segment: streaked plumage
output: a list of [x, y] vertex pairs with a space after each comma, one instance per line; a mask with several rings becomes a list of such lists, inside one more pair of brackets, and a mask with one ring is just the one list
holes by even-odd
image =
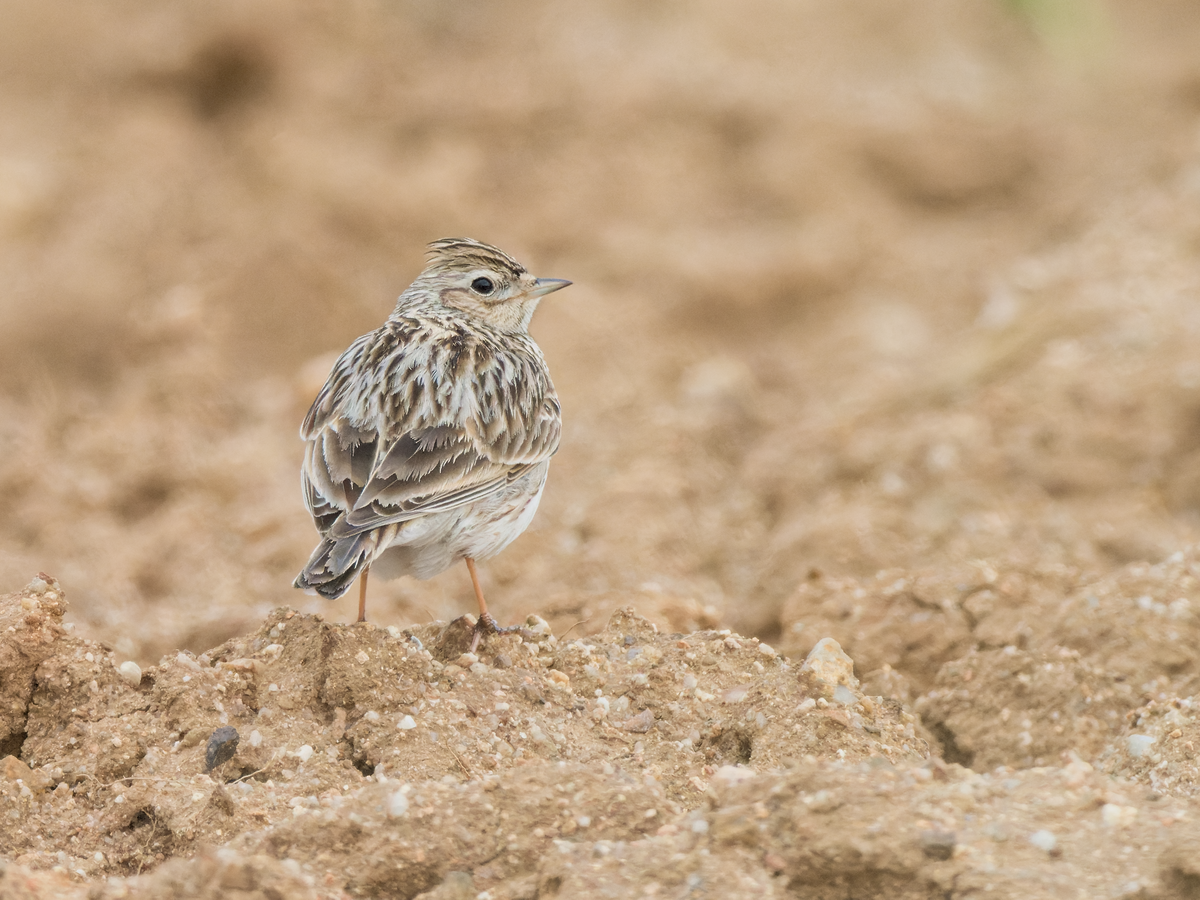
[[[301, 436], [307, 443], [302, 471], [303, 498], [323, 538], [294, 584], [333, 599], [342, 595], [367, 567], [387, 578], [407, 574], [430, 579], [461, 559], [485, 559], [500, 552], [527, 527], [539, 502], [551, 457], [558, 449], [561, 428], [559, 403], [544, 358], [526, 329], [540, 297], [570, 282], [535, 278], [511, 257], [494, 247], [469, 239], [444, 239], [431, 244], [428, 266], [400, 298], [384, 326], [359, 338], [340, 356], [302, 425]], [[483, 622], [487, 610], [475, 580]]]

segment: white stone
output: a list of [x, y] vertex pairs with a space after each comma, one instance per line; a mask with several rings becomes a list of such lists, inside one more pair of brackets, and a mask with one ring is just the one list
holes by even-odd
[[840, 684], [835, 687], [833, 694], [833, 700], [839, 704], [847, 706], [857, 703], [857, 697], [850, 688], [843, 684]]
[[1134, 734], [1127, 737], [1127, 747], [1129, 755], [1136, 758], [1139, 758], [1145, 755], [1156, 740], [1153, 736], [1138, 734]]
[[409, 806], [409, 802], [405, 793], [402, 789], [391, 794], [387, 802], [387, 813], [390, 818], [397, 818], [405, 815]]
[[815, 645], [807, 656], [800, 672], [811, 672], [820, 681], [832, 687], [840, 684], [853, 688], [858, 688], [858, 682], [853, 673], [854, 665], [852, 660], [842, 649], [839, 643], [831, 638], [824, 638]]
[[1133, 824], [1137, 817], [1138, 811], [1136, 807], [1122, 805], [1111, 803], [1106, 803], [1101, 808], [1102, 821], [1106, 827], [1126, 827]]
[[140, 684], [142, 673], [140, 667], [136, 662], [130, 660], [121, 664], [118, 668], [118, 672], [122, 678], [131, 686], [137, 688]]
[[1034, 846], [1048, 853], [1053, 852], [1057, 847], [1057, 838], [1052, 832], [1043, 829], [1033, 833], [1029, 837], [1029, 842]]

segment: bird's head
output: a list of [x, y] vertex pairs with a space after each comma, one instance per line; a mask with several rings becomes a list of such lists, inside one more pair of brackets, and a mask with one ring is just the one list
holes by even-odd
[[427, 266], [412, 287], [428, 293], [440, 304], [505, 332], [525, 332], [540, 300], [545, 295], [570, 285], [570, 280], [536, 278], [510, 256], [497, 248], [469, 238], [444, 238], [429, 244]]

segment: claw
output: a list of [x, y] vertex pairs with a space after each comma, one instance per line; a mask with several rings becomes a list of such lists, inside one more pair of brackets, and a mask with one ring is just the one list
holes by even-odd
[[474, 653], [479, 644], [483, 634], [504, 634], [517, 633], [527, 640], [532, 640], [536, 636], [526, 628], [520, 625], [507, 626], [503, 627], [499, 626], [490, 614], [484, 613], [479, 618], [473, 630], [473, 637], [469, 652]]

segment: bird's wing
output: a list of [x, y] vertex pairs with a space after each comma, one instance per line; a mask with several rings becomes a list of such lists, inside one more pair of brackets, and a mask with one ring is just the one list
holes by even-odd
[[539, 356], [507, 354], [469, 342], [462, 347], [421, 340], [399, 328], [385, 329], [357, 341], [339, 360], [308, 415], [301, 432], [308, 441], [302, 475], [306, 503], [321, 533], [340, 538], [470, 503], [503, 488], [557, 451], [560, 432], [559, 404]]

